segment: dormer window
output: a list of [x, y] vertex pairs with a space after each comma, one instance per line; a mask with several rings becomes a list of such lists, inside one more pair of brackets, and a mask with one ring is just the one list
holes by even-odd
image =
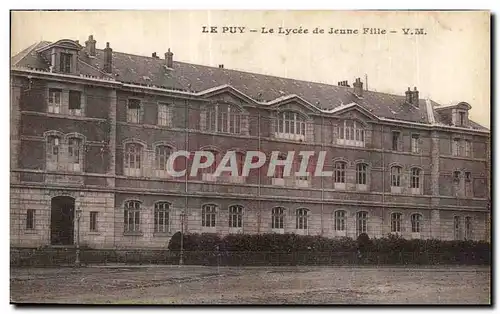
[[350, 120], [345, 120], [338, 125], [338, 133], [337, 144], [342, 145], [364, 147], [365, 145], [365, 130], [363, 126], [358, 122]]
[[459, 125], [461, 126], [465, 126], [466, 124], [466, 112], [462, 111], [460, 111], [459, 114]]
[[227, 133], [234, 134], [241, 134], [241, 125], [242, 115], [241, 111], [238, 107], [225, 104], [218, 104], [208, 109], [207, 114], [207, 127], [208, 131], [213, 132]]
[[305, 118], [301, 115], [295, 112], [287, 111], [289, 112], [282, 112], [278, 114], [276, 126], [276, 130], [275, 137], [280, 138], [294, 140], [305, 140], [306, 128], [306, 123]]
[[60, 72], [63, 73], [71, 73], [72, 55], [73, 54], [67, 53], [60, 53]]

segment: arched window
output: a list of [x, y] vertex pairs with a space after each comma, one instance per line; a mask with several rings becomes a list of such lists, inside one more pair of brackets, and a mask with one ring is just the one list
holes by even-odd
[[342, 210], [338, 210], [334, 212], [334, 230], [337, 231], [345, 231], [346, 229], [346, 211]]
[[345, 173], [346, 169], [346, 162], [341, 161], [337, 161], [334, 165], [334, 182], [337, 183], [345, 183], [346, 181], [346, 177]]
[[367, 164], [363, 163], [358, 163], [356, 166], [356, 184], [361, 185], [366, 185], [367, 183], [367, 171], [368, 167]]
[[289, 111], [284, 111], [277, 114], [276, 133], [276, 137], [281, 138], [296, 140], [304, 140], [306, 132], [306, 120], [304, 116], [295, 112]]
[[421, 231], [422, 215], [417, 213], [418, 214], [412, 214], [411, 217], [412, 232], [415, 233], [420, 233]]
[[243, 207], [244, 206], [237, 205], [233, 205], [229, 207], [229, 228], [242, 228]]
[[402, 216], [402, 214], [400, 213], [392, 213], [391, 216], [391, 232], [401, 232]]
[[128, 201], [125, 203], [124, 214], [124, 232], [139, 232], [140, 230], [140, 213], [141, 203], [138, 201]]
[[78, 172], [81, 171], [82, 167], [81, 168], [82, 161], [81, 157], [82, 157], [81, 153], [82, 147], [82, 140], [79, 138], [75, 137], [71, 137], [69, 138], [68, 139], [68, 170], [70, 171], [74, 171]]
[[167, 170], [167, 162], [172, 152], [172, 151], [171, 147], [164, 145], [157, 145], [155, 149], [155, 168], [158, 170]]
[[208, 205], [203, 205], [202, 210], [202, 227], [215, 228], [216, 226], [216, 217], [217, 209], [218, 209], [217, 205], [211, 204], [206, 204]]
[[363, 233], [367, 233], [367, 227], [368, 217], [368, 213], [365, 211], [361, 211], [356, 213], [356, 232], [357, 236], [358, 236]]
[[304, 230], [308, 228], [308, 210], [304, 208], [301, 208], [296, 210], [296, 229], [302, 229]]
[[241, 111], [238, 107], [226, 104], [218, 104], [211, 107], [207, 110], [207, 127], [208, 131], [225, 133], [238, 134], [241, 132], [241, 125], [242, 115]]
[[155, 202], [154, 217], [154, 232], [160, 233], [164, 233], [169, 232], [170, 222], [170, 203], [166, 202], [157, 202], [156, 204]]
[[142, 156], [143, 150], [142, 145], [135, 143], [127, 143], [125, 146], [125, 156], [124, 160], [125, 164], [125, 175], [132, 176], [140, 176], [141, 165], [142, 161]]
[[47, 162], [46, 166], [47, 170], [57, 170], [60, 162], [60, 156], [61, 138], [58, 136], [52, 135], [47, 137], [47, 148], [46, 150]]
[[396, 187], [400, 187], [401, 185], [401, 176], [402, 168], [399, 166], [392, 166], [391, 169], [391, 186]]
[[421, 170], [418, 168], [413, 167], [415, 168], [411, 168], [411, 174], [410, 187], [413, 189], [420, 189], [421, 185], [421, 181], [420, 178], [421, 174]]
[[337, 143], [343, 145], [365, 147], [365, 130], [363, 126], [358, 122], [351, 120], [344, 120], [339, 123], [338, 128], [338, 138]]
[[284, 229], [284, 224], [285, 208], [281, 207], [276, 207], [272, 209], [272, 229]]

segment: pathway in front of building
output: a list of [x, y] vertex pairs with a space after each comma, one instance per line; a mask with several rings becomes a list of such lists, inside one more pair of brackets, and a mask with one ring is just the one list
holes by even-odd
[[104, 267], [64, 268], [11, 268], [11, 301], [15, 303], [33, 302], [40, 303], [84, 303], [101, 304], [105, 303], [124, 304], [259, 304], [395, 304], [421, 303], [442, 304], [490, 304], [490, 267], [424, 267], [420, 268], [386, 267], [222, 267], [183, 266], [131, 267], [117, 265]]

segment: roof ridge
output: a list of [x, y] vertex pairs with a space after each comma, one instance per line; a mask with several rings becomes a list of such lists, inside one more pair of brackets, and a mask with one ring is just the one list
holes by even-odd
[[[292, 81], [306, 83], [310, 83], [322, 85], [339, 89], [340, 90], [349, 90], [353, 89], [352, 87], [340, 86], [333, 84], [325, 82], [316, 81], [312, 80], [308, 81], [304, 79], [286, 77], [275, 75], [260, 73], [252, 72], [243, 70], [226, 68], [219, 68], [215, 66], [194, 63], [183, 61], [177, 61], [173, 60], [174, 64], [177, 63], [202, 67], [226, 71], [236, 72], [254, 75], [258, 75], [273, 78], [277, 78]], [[145, 55], [141, 55], [124, 52], [118, 51], [112, 51], [114, 53], [131, 56], [146, 58], [153, 60], [164, 60]], [[389, 96], [404, 97], [404, 95], [395, 94], [387, 92], [383, 92], [371, 90], [364, 90], [364, 92], [387, 95]], [[425, 98], [419, 98], [419, 100], [425, 101]], [[104, 52], [103, 49], [95, 49], [101, 51], [99, 52]]]

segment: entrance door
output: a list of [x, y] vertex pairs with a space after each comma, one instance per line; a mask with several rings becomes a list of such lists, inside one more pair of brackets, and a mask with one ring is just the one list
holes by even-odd
[[66, 196], [59, 196], [53, 198], [51, 202], [51, 245], [74, 245], [74, 213], [75, 201], [72, 197]]

